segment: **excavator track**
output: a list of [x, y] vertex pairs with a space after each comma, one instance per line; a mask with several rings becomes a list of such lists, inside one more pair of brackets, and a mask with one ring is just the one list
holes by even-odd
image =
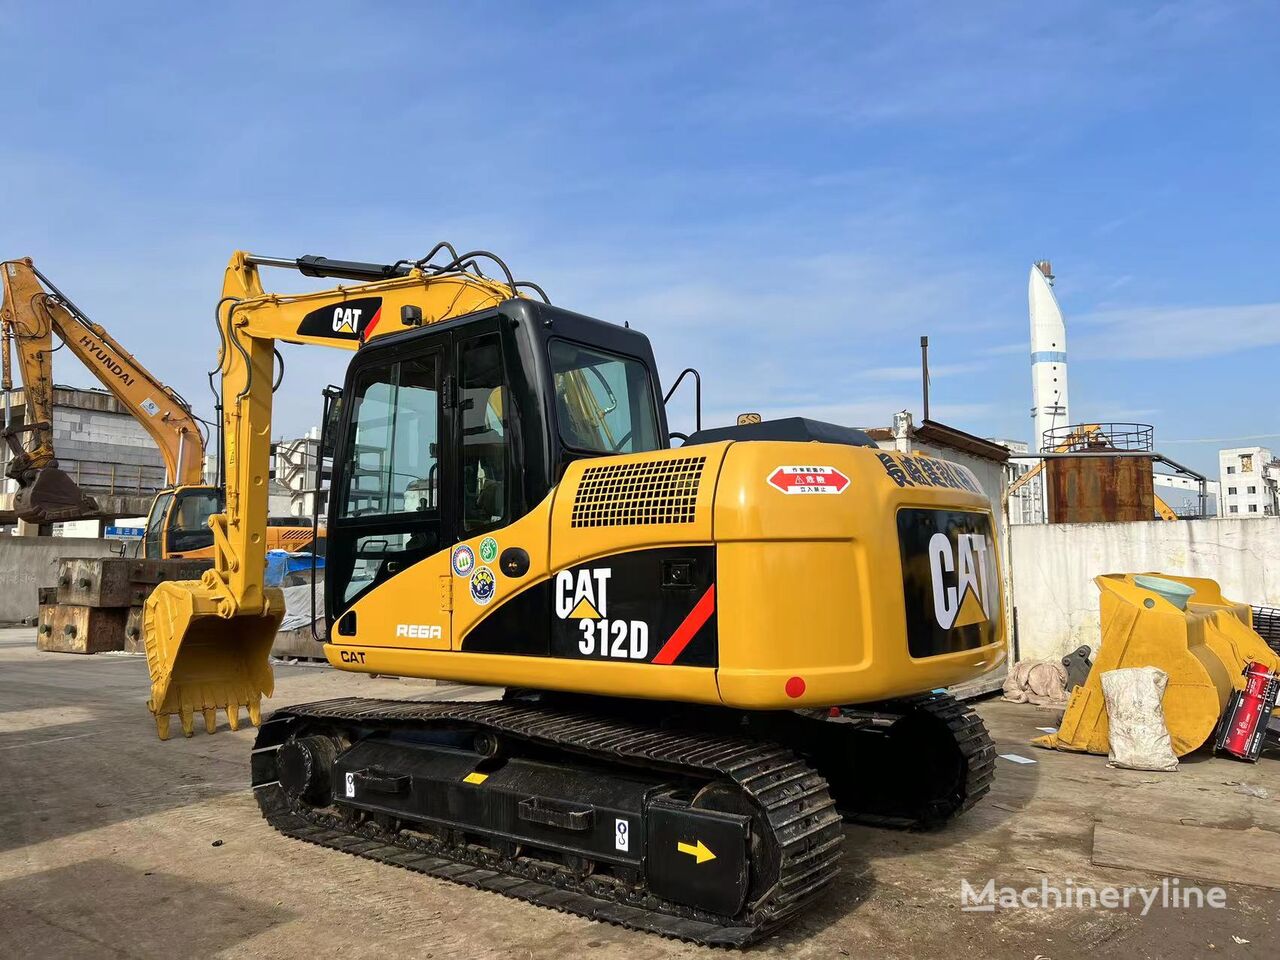
[[[667, 722], [687, 728], [746, 736], [787, 747], [824, 777], [844, 821], [894, 829], [925, 830], [940, 829], [978, 803], [990, 791], [995, 771], [996, 748], [979, 714], [942, 690], [878, 703], [819, 710], [747, 712], [665, 702], [657, 713]], [[537, 694], [545, 703], [576, 705], [638, 723], [655, 712], [651, 703], [561, 694]]]
[[923, 830], [939, 829], [974, 806], [989, 793], [995, 774], [996, 748], [979, 714], [946, 693], [935, 692], [885, 704], [882, 710], [847, 708], [825, 722], [836, 727], [852, 722], [855, 728], [847, 734], [853, 750], [845, 769], [855, 771], [860, 785], [851, 792], [832, 786], [838, 807], [845, 821], [887, 828]]
[[[824, 778], [782, 745], [743, 738], [660, 729], [601, 714], [503, 702], [406, 702], [344, 699], [301, 705], [274, 712], [260, 730], [253, 753], [253, 787], [265, 819], [284, 835], [559, 910], [703, 945], [745, 946], [809, 907], [837, 875], [841, 855], [841, 817]], [[587, 773], [593, 785], [623, 785], [641, 777], [645, 798], [641, 842], [649, 843], [644, 860], [594, 873], [589, 855], [515, 839], [511, 822], [495, 812], [489, 828], [366, 811], [325, 793], [330, 785], [337, 794], [343, 776], [384, 792], [371, 803], [383, 805], [385, 793], [399, 792], [396, 803], [417, 802], [418, 776], [425, 795], [458, 788], [458, 784], [433, 780], [426, 792], [425, 757], [430, 763], [461, 760], [465, 768], [470, 753], [428, 743], [432, 737], [502, 743], [518, 761], [555, 763], [553, 777]], [[688, 888], [682, 901], [664, 895], [717, 858], [686, 829], [744, 830], [742, 896], [730, 913], [708, 908], [703, 896], [722, 903], [724, 883]], [[520, 813], [570, 832], [591, 821], [587, 809], [526, 798]], [[409, 774], [372, 767], [344, 773], [344, 755], [407, 757]], [[480, 785], [502, 766], [481, 756], [464, 781]], [[733, 845], [719, 846], [722, 871], [732, 864]], [[312, 760], [329, 760], [327, 775], [312, 776]], [[309, 778], [301, 789], [296, 769], [305, 768]], [[668, 785], [682, 783], [693, 800]], [[474, 804], [492, 807], [476, 793]]]

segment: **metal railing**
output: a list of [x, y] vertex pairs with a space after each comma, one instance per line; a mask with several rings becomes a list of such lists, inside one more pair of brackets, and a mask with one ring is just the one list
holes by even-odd
[[166, 485], [164, 466], [124, 464], [106, 462], [60, 461], [58, 466], [83, 490], [92, 494], [104, 494], [110, 496], [152, 496]]
[[1042, 450], [1068, 453], [1095, 450], [1117, 450], [1141, 452], [1150, 452], [1154, 449], [1153, 438], [1153, 428], [1150, 424], [1119, 422], [1106, 423], [1078, 424], [1055, 428], [1044, 432]]

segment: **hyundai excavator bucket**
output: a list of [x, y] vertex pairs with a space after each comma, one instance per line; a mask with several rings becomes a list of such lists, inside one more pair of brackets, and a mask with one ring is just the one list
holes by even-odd
[[1109, 753], [1109, 730], [1101, 683], [1103, 673], [1117, 668], [1155, 666], [1167, 672], [1169, 679], [1163, 702], [1165, 720], [1176, 755], [1183, 756], [1202, 746], [1212, 735], [1233, 687], [1243, 687], [1242, 670], [1250, 659], [1275, 669], [1280, 660], [1249, 627], [1250, 607], [1225, 599], [1215, 581], [1154, 574], [1109, 574], [1094, 579], [1100, 590], [1101, 640], [1087, 682], [1073, 691], [1057, 732], [1032, 741], [1038, 745], [1062, 750], [1103, 754]]
[[236, 613], [228, 618], [226, 604], [202, 581], [172, 581], [159, 584], [144, 607], [144, 641], [152, 687], [148, 706], [155, 718], [160, 739], [169, 738], [171, 716], [178, 716], [184, 736], [193, 736], [196, 712], [202, 714], [205, 731], [212, 734], [217, 728], [217, 710], [224, 710], [231, 730], [239, 729], [241, 707], [247, 710], [251, 724], [261, 723], [261, 698], [273, 694], [274, 679], [269, 661], [270, 652], [284, 613], [283, 593], [278, 589], [267, 588], [261, 614]]
[[43, 524], [91, 518], [100, 514], [99, 505], [94, 498], [83, 493], [79, 486], [63, 471], [56, 466], [47, 466], [34, 471], [34, 478], [28, 483], [20, 487], [14, 498], [14, 511], [18, 518], [26, 523]]

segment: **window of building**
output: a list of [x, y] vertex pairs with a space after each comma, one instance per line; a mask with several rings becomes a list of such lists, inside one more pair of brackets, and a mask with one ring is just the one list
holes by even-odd
[[1247, 487], [1247, 492], [1250, 494], [1256, 494], [1257, 490], [1256, 486], [1251, 485]]
[[1237, 487], [1232, 486], [1227, 489], [1228, 495], [1233, 495], [1237, 494]]
[[1238, 506], [1232, 504], [1229, 508], [1229, 512], [1234, 514], [1238, 512]]
[[1255, 513], [1259, 510], [1257, 504], [1248, 504], [1248, 512]]
[[1249, 454], [1240, 456], [1240, 464], [1241, 472], [1245, 473], [1252, 472], [1253, 468], [1253, 456]]
[[1226, 470], [1227, 474], [1235, 474], [1236, 470], [1235, 466], [1227, 466]]

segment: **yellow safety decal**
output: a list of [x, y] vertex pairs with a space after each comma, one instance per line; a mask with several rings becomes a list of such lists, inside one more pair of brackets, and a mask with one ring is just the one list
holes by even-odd
[[489, 775], [487, 774], [476, 771], [469, 774], [464, 778], [464, 782], [477, 785], [481, 784], [487, 780]]
[[693, 856], [699, 865], [705, 862], [715, 859], [716, 855], [700, 840], [695, 844], [689, 844], [681, 842], [677, 843], [677, 851], [683, 853]]

